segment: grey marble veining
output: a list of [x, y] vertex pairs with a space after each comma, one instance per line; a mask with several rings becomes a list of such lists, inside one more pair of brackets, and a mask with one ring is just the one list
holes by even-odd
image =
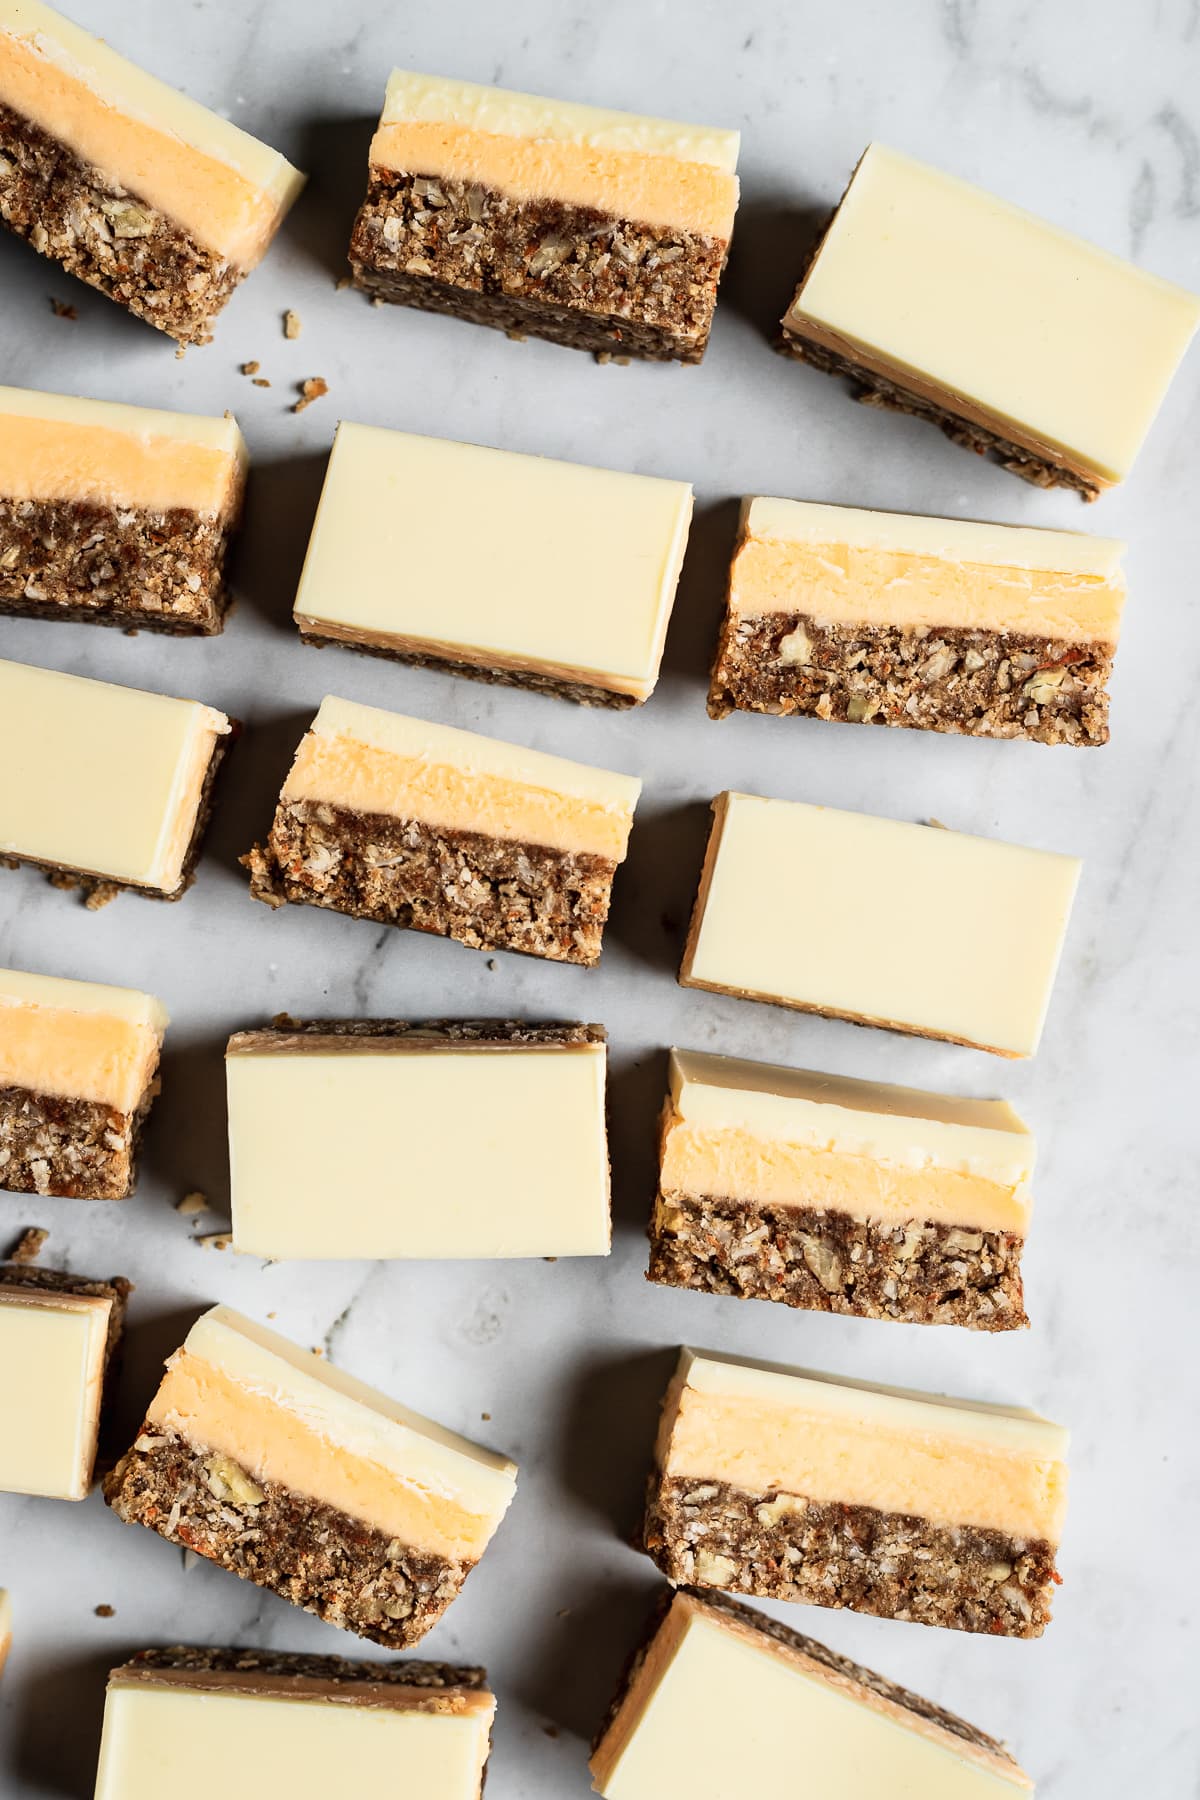
[[[788, 298], [805, 234], [872, 135], [955, 170], [1193, 288], [1200, 287], [1200, 1], [843, 0], [843, 4], [516, 0], [397, 9], [391, 0], [253, 0], [74, 0], [76, 17], [287, 152], [314, 180], [269, 260], [231, 302], [211, 346], [177, 361], [170, 346], [8, 239], [0, 240], [0, 380], [239, 415], [255, 458], [235, 613], [223, 638], [191, 644], [34, 622], [0, 624], [0, 654], [207, 699], [245, 720], [195, 888], [177, 908], [124, 899], [94, 915], [32, 874], [0, 873], [0, 962], [149, 987], [174, 1015], [140, 1194], [124, 1206], [0, 1198], [4, 1239], [29, 1222], [49, 1226], [48, 1261], [137, 1279], [121, 1412], [132, 1429], [161, 1359], [203, 1304], [220, 1297], [329, 1352], [338, 1363], [520, 1459], [519, 1498], [490, 1552], [427, 1649], [489, 1662], [502, 1701], [489, 1792], [497, 1800], [571, 1800], [588, 1792], [584, 1750], [655, 1581], [629, 1547], [661, 1391], [679, 1341], [1041, 1407], [1074, 1428], [1073, 1487], [1057, 1621], [1039, 1643], [1001, 1643], [804, 1609], [800, 1625], [1010, 1739], [1047, 1800], [1183, 1799], [1200, 1781], [1194, 1719], [1197, 1590], [1196, 1079], [1197, 712], [1196, 499], [1200, 356], [1193, 352], [1127, 485], [1086, 510], [1070, 494], [1039, 494], [954, 448], [926, 426], [851, 405], [834, 382], [771, 355], [765, 336]], [[285, 1007], [299, 1014], [515, 1011], [602, 1019], [612, 1031], [616, 1243], [606, 1263], [264, 1266], [202, 1249], [172, 1203], [195, 1186], [227, 1205], [221, 1048], [227, 1032]], [[1041, 1134], [1039, 1206], [1026, 1265], [1033, 1332], [1005, 1339], [818, 1318], [646, 1288], [641, 1277], [665, 1047], [674, 1042], [1013, 1099]], [[393, 63], [743, 128], [743, 208], [710, 353], [701, 370], [611, 366], [334, 291], [386, 75]], [[753, 490], [1126, 535], [1131, 594], [1114, 687], [1113, 743], [1092, 753], [768, 719], [706, 720], [702, 695], [739, 494]], [[700, 505], [658, 693], [646, 709], [614, 716], [299, 645], [289, 608], [333, 424], [339, 416], [693, 479]], [[1083, 855], [1085, 872], [1043, 1049], [1028, 1066], [682, 991], [673, 979], [713, 792], [725, 785], [922, 818]], [[302, 724], [328, 689], [646, 775], [646, 789], [599, 971], [548, 967], [294, 909], [275, 915], [250, 903], [236, 859], [263, 827]], [[96, 1496], [79, 1507], [0, 1496], [0, 1583], [15, 1591], [17, 1645], [0, 1689], [0, 1791], [12, 1800], [90, 1796], [105, 1669], [135, 1646], [178, 1638], [357, 1653], [355, 1641], [111, 1518]], [[298, 416], [287, 410], [299, 380], [325, 376], [331, 394]], [[254, 357], [273, 386], [255, 390], [237, 371]], [[299, 341], [282, 340], [285, 306], [304, 320]], [[79, 307], [76, 323], [52, 316], [52, 295]]]

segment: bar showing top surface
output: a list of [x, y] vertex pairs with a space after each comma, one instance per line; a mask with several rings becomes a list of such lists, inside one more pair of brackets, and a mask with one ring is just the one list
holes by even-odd
[[977, 188], [876, 143], [865, 154], [784, 320], [785, 332], [885, 376], [948, 413], [982, 425], [1045, 463], [1039, 478], [1050, 479], [1059, 464], [1089, 493], [1126, 477], [1200, 318], [1199, 299]]
[[121, 1308], [112, 1291], [73, 1291], [68, 1278], [59, 1276], [60, 1286], [37, 1286], [9, 1279], [9, 1272], [0, 1266], [0, 1491], [77, 1501], [86, 1498], [91, 1486], [114, 1311]]
[[1080, 869], [1077, 859], [946, 830], [799, 803], [726, 792], [714, 801], [714, 821], [680, 977], [682, 983], [1017, 1056], [1032, 1055], [1038, 1045]]
[[454, 668], [459, 672], [549, 688], [566, 696], [628, 705], [647, 698], [655, 685], [691, 518], [692, 490], [688, 484], [342, 422], [338, 429], [295, 603], [295, 617], [305, 638], [334, 641]]

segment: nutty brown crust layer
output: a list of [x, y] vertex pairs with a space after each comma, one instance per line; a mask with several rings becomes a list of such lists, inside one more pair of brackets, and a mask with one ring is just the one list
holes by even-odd
[[598, 353], [698, 363], [706, 346], [728, 244], [715, 238], [621, 220], [597, 210], [549, 200], [521, 201], [480, 185], [372, 168], [367, 194], [353, 229], [349, 255], [355, 284], [375, 297]]
[[318, 905], [355, 917], [452, 938], [473, 948], [515, 950], [545, 958], [589, 966], [599, 961], [603, 928], [609, 909], [615, 864], [597, 856], [572, 854], [468, 832], [434, 829], [415, 820], [359, 813], [320, 802], [280, 803], [265, 847], [256, 845], [241, 861], [250, 872], [252, 896], [274, 907], [290, 902]]
[[161, 1085], [155, 1075], [144, 1090], [136, 1112], [129, 1114], [96, 1102], [45, 1095], [22, 1087], [0, 1087], [0, 1188], [11, 1191], [93, 1200], [121, 1200], [131, 1196], [136, 1187], [136, 1162], [143, 1125]]
[[215, 635], [222, 630], [230, 596], [223, 579], [225, 557], [240, 505], [219, 518], [176, 508], [163, 512], [62, 500], [11, 500], [0, 497], [0, 615], [33, 617], [148, 629], [174, 635]]
[[282, 1014], [269, 1027], [235, 1033], [228, 1040], [228, 1054], [271, 1046], [286, 1049], [302, 1049], [304, 1040], [332, 1036], [365, 1039], [400, 1039], [422, 1048], [449, 1045], [475, 1044], [523, 1048], [607, 1043], [607, 1031], [602, 1025], [570, 1022], [535, 1023], [500, 1019], [440, 1019], [424, 1021], [369, 1019], [297, 1020]]
[[205, 1451], [147, 1422], [133, 1445], [104, 1482], [104, 1499], [122, 1521], [146, 1526], [327, 1621], [388, 1648], [401, 1649], [415, 1643], [430, 1630], [459, 1591], [472, 1565], [413, 1549], [327, 1505], [274, 1484], [256, 1482], [227, 1457]]
[[[821, 623], [801, 612], [776, 612], [745, 618], [726, 617], [711, 677], [707, 711], [715, 719], [737, 710], [934, 730], [949, 733], [1094, 747], [1108, 742], [1108, 683], [1113, 661], [1112, 647], [1100, 643], [1072, 644], [1025, 634], [946, 627], [935, 629]], [[791, 658], [802, 649], [804, 661], [785, 660], [780, 648], [786, 644]]]
[[200, 1675], [229, 1672], [275, 1677], [301, 1677], [322, 1682], [345, 1683], [349, 1688], [366, 1683], [410, 1688], [483, 1690], [487, 1684], [486, 1669], [412, 1660], [390, 1663], [358, 1661], [335, 1656], [217, 1647], [172, 1646], [142, 1650], [127, 1663], [110, 1671], [110, 1680], [152, 1679], [156, 1673], [171, 1672]]
[[334, 647], [380, 658], [409, 666], [428, 668], [494, 685], [511, 686], [586, 705], [625, 710], [639, 703], [635, 696], [620, 693], [592, 684], [568, 681], [544, 673], [499, 667], [485, 668], [469, 662], [440, 657], [426, 652], [400, 650], [390, 645], [351, 642], [339, 637], [327, 636], [308, 627], [300, 630], [301, 642], [316, 648]]
[[964, 1631], [1020, 1638], [1039, 1637], [1050, 1619], [1056, 1574], [1053, 1547], [1045, 1540], [1028, 1540], [970, 1526], [941, 1526], [920, 1517], [887, 1513], [871, 1507], [809, 1501], [772, 1492], [754, 1495], [721, 1482], [665, 1477], [656, 1472], [649, 1486], [644, 1547], [668, 1579], [677, 1584], [726, 1589], [776, 1600], [807, 1603]]
[[704, 1197], [674, 1191], [659, 1194], [651, 1223], [649, 1281], [705, 1293], [773, 1301], [801, 1309], [920, 1324], [944, 1324], [1000, 1332], [1027, 1326], [1020, 1266], [1023, 1240], [1018, 1235], [909, 1220], [902, 1228], [857, 1220], [846, 1213], [812, 1207], [763, 1205], [725, 1197]]

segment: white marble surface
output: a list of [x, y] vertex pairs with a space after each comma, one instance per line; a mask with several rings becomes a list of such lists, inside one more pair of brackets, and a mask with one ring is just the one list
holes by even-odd
[[[174, 1015], [139, 1195], [124, 1206], [2, 1198], [3, 1237], [34, 1221], [50, 1227], [49, 1262], [137, 1280], [121, 1410], [132, 1428], [165, 1354], [202, 1304], [221, 1297], [330, 1352], [337, 1362], [521, 1460], [520, 1497], [485, 1561], [425, 1648], [489, 1663], [502, 1701], [489, 1793], [496, 1800], [571, 1800], [588, 1792], [584, 1749], [655, 1582], [650, 1565], [622, 1542], [636, 1516], [658, 1397], [679, 1340], [1040, 1407], [1074, 1428], [1074, 1481], [1058, 1619], [1039, 1643], [1004, 1643], [802, 1609], [796, 1623], [1008, 1737], [1050, 1800], [1194, 1793], [1197, 1563], [1196, 1080], [1196, 447], [1200, 434], [1200, 354], [1184, 367], [1128, 486], [1085, 511], [1069, 494], [1042, 495], [956, 449], [927, 427], [851, 405], [832, 381], [772, 356], [763, 335], [788, 298], [807, 221], [833, 201], [864, 142], [875, 135], [993, 187], [1163, 274], [1200, 289], [1200, 3], [1042, 0], [844, 0], [840, 3], [518, 0], [398, 9], [388, 0], [254, 0], [76, 0], [75, 15], [311, 169], [312, 185], [268, 261], [230, 304], [212, 345], [177, 362], [170, 345], [9, 240], [0, 241], [0, 380], [239, 415], [255, 457], [236, 611], [223, 638], [193, 644], [40, 623], [0, 624], [0, 654], [211, 700], [245, 720], [195, 887], [178, 907], [125, 898], [95, 915], [30, 872], [0, 874], [0, 963], [147, 986]], [[221, 1048], [227, 1032], [286, 1007], [299, 1014], [525, 1011], [605, 1020], [612, 1034], [616, 1239], [611, 1261], [530, 1265], [273, 1265], [202, 1251], [172, 1203], [194, 1186], [227, 1203]], [[1015, 1099], [1042, 1137], [1039, 1210], [1026, 1264], [1033, 1332], [1005, 1338], [835, 1320], [651, 1289], [641, 1281], [656, 1111], [671, 1041]], [[335, 292], [374, 115], [392, 62], [743, 128], [741, 225], [704, 368], [615, 367]], [[1093, 753], [781, 720], [707, 721], [702, 693], [738, 496], [751, 490], [1126, 534], [1131, 602], [1115, 680], [1113, 744]], [[658, 694], [634, 715], [610, 715], [299, 645], [288, 612], [325, 455], [338, 416], [693, 479], [700, 507]], [[712, 794], [725, 785], [913, 817], [1082, 854], [1087, 865], [1043, 1048], [1029, 1066], [679, 990], [673, 977]], [[251, 903], [235, 859], [262, 830], [299, 729], [327, 688], [644, 774], [647, 786], [599, 971], [570, 971], [293, 909], [277, 916]], [[367, 1647], [113, 1519], [95, 1495], [80, 1507], [0, 1496], [0, 1582], [14, 1591], [17, 1643], [0, 1691], [0, 1790], [12, 1800], [90, 1795], [105, 1668], [142, 1643], [185, 1639], [355, 1653]], [[332, 391], [299, 417], [287, 410], [296, 380], [321, 374]], [[252, 357], [274, 385], [254, 390], [237, 369]], [[302, 314], [301, 340], [282, 341], [282, 308]], [[77, 305], [77, 323], [53, 317], [50, 295]]]

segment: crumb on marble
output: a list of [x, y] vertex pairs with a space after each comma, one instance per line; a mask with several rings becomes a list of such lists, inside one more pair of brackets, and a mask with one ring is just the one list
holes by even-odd
[[307, 379], [299, 384], [300, 396], [293, 404], [291, 410], [295, 413], [300, 413], [315, 401], [329, 393], [328, 384], [324, 378], [315, 377]]
[[285, 339], [294, 340], [300, 337], [302, 326], [299, 314], [291, 309], [287, 309], [283, 315], [283, 332]]
[[253, 376], [258, 374], [261, 368], [261, 363], [257, 360], [250, 360], [240, 365], [240, 372], [245, 376]]
[[184, 1216], [190, 1216], [210, 1209], [207, 1195], [197, 1189], [185, 1194], [175, 1205], [176, 1212]]
[[232, 1235], [230, 1231], [220, 1231], [212, 1233], [198, 1235], [192, 1241], [204, 1248], [219, 1251], [226, 1251], [232, 1244]]
[[75, 321], [79, 318], [77, 308], [72, 304], [50, 297], [49, 303], [54, 317], [70, 321]]
[[5, 1260], [20, 1265], [27, 1265], [36, 1261], [49, 1235], [48, 1229], [37, 1227], [27, 1227], [20, 1235], [8, 1252]]
[[115, 1616], [115, 1608], [109, 1604], [99, 1604], [94, 1607], [94, 1615], [105, 1620]]

